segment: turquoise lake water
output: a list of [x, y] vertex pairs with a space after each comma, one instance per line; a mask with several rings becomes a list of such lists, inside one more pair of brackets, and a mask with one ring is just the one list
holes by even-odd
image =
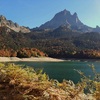
[[72, 61], [56, 62], [14, 62], [17, 64], [21, 64], [25, 66], [30, 66], [36, 69], [38, 68], [43, 69], [43, 71], [47, 73], [49, 75], [50, 79], [57, 79], [60, 83], [63, 79], [70, 80], [71, 80], [75, 82], [76, 84], [79, 80], [80, 82], [80, 75], [73, 69], [79, 70], [85, 73], [85, 75], [93, 75], [93, 73], [90, 67], [88, 66], [94, 64], [95, 68], [98, 73], [100, 73], [100, 61], [88, 60], [90, 61], [80, 61], [74, 60]]

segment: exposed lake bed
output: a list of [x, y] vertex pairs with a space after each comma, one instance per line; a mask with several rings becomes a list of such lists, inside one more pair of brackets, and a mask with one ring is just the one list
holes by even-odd
[[35, 62], [33, 61], [38, 62], [36, 61], [41, 62], [42, 60], [42, 62], [46, 61], [49, 62], [54, 62], [65, 61], [65, 59], [60, 59], [47, 57], [35, 57], [25, 58], [11, 57], [0, 57], [0, 62], [7, 62], [20, 61], [28, 61], [26, 62], [31, 61]]

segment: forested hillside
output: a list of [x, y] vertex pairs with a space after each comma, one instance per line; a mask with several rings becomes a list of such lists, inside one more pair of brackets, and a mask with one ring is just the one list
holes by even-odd
[[[0, 52], [1, 52], [0, 56], [8, 56], [6, 55], [2, 55], [3, 50], [4, 51], [7, 52], [12, 51], [15, 53], [13, 54], [9, 54], [7, 55], [14, 56], [18, 56], [19, 54], [19, 50], [20, 52], [22, 48], [30, 48], [30, 51], [32, 50], [31, 48], [36, 48], [46, 53], [48, 56], [60, 58], [62, 57], [67, 58], [81, 58], [79, 57], [86, 58], [95, 58], [95, 57], [99, 58], [100, 54], [100, 34], [95, 32], [83, 33], [78, 31], [72, 30], [65, 26], [60, 26], [60, 27], [54, 30], [39, 30], [41, 29], [34, 30], [29, 33], [14, 32], [12, 29], [9, 33], [7, 27], [0, 27]], [[32, 56], [27, 53], [26, 55]], [[37, 49], [36, 51], [38, 51]]]

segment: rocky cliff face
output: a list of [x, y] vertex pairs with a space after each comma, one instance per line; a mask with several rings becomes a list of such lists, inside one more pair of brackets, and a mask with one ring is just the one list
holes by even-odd
[[27, 28], [23, 26], [19, 26], [18, 24], [11, 21], [12, 20], [7, 20], [4, 16], [0, 15], [0, 27], [5, 27], [9, 28], [10, 31], [10, 29], [16, 32], [18, 32], [27, 33], [31, 31]]

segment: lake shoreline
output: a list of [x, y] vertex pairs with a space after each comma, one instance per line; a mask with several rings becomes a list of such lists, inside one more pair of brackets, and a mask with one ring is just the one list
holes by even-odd
[[25, 58], [11, 57], [0, 57], [0, 62], [20, 62], [18, 61], [23, 62], [32, 62], [30, 61], [35, 62], [58, 62], [69, 61], [67, 62], [72, 61], [79, 61], [77, 62], [84, 61], [84, 62], [91, 61], [100, 61], [100, 59], [80, 59], [76, 58], [78, 59], [74, 58], [58, 58], [44, 57], [35, 57]]
[[60, 59], [48, 57], [35, 57], [25, 58], [11, 57], [0, 57], [0, 62], [14, 62], [12, 61], [16, 62], [21, 61], [22, 62], [26, 61], [24, 62], [28, 61], [27, 62], [29, 61], [38, 62], [56, 62], [67, 61], [64, 59]]

